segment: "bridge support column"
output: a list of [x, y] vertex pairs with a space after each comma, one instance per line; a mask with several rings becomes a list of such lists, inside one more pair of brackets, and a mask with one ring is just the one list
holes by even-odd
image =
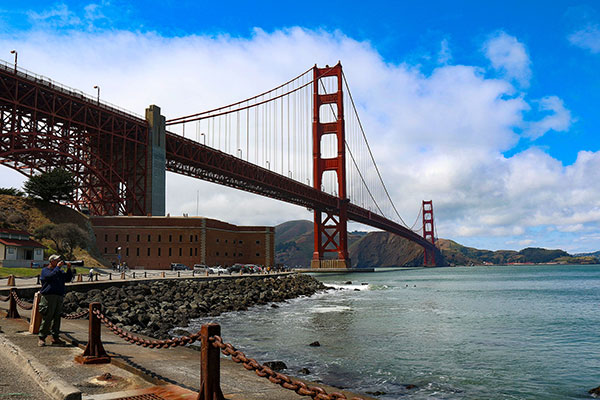
[[[434, 245], [435, 245], [434, 227], [433, 209], [432, 200], [427, 201], [423, 200], [422, 205], [423, 236], [423, 237]], [[424, 266], [435, 266], [436, 262], [435, 257], [435, 253], [434, 249], [424, 248], [424, 258], [423, 262]]]
[[[349, 201], [346, 194], [346, 166], [345, 125], [344, 120], [342, 67], [340, 63], [333, 67], [319, 68], [313, 67], [313, 184], [316, 189], [323, 190], [322, 184], [323, 172], [332, 171], [336, 173], [338, 186], [336, 191], [339, 198], [337, 210], [315, 210], [314, 219], [314, 250], [311, 268], [346, 268], [350, 267], [347, 242], [347, 209]], [[321, 143], [323, 136], [335, 135], [337, 146], [337, 156], [329, 158], [322, 157]], [[330, 93], [320, 93], [320, 89], [326, 87], [320, 79], [333, 76], [337, 82], [337, 91]], [[322, 105], [331, 108], [336, 118], [335, 122], [321, 122], [320, 115]], [[329, 259], [325, 257], [325, 253], [333, 253], [337, 255], [337, 259]]]
[[146, 209], [148, 214], [158, 216], [165, 216], [166, 190], [166, 174], [165, 170], [166, 166], [165, 127], [166, 118], [160, 114], [160, 107], [151, 104], [146, 110], [146, 119], [149, 123], [148, 154], [148, 158], [146, 176], [147, 181], [146, 198]]

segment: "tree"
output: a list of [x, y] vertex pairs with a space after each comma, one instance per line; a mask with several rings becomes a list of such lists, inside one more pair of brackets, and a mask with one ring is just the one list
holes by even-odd
[[38, 239], [49, 239], [54, 243], [56, 252], [72, 260], [74, 248], [79, 247], [83, 248], [88, 246], [88, 239], [85, 231], [75, 224], [71, 223], [63, 223], [58, 225], [52, 224], [46, 224], [36, 229], [33, 236]]
[[37, 198], [46, 201], [53, 201], [57, 202], [71, 199], [72, 194], [77, 187], [76, 181], [70, 172], [61, 168], [56, 168], [51, 171], [32, 176], [26, 181], [23, 187], [25, 191], [30, 197]]
[[21, 197], [25, 194], [23, 192], [13, 187], [9, 187], [11, 188], [0, 188], [0, 195], [8, 195]]

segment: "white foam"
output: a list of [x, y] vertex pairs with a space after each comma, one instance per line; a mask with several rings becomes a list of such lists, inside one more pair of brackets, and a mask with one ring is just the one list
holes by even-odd
[[326, 283], [325, 285], [336, 289], [349, 290], [354, 290], [359, 289], [357, 290], [363, 291], [370, 290], [370, 285], [366, 285], [346, 284], [340, 284]]
[[338, 312], [348, 311], [352, 310], [352, 308], [347, 306], [317, 306], [309, 309], [310, 312], [317, 313]]

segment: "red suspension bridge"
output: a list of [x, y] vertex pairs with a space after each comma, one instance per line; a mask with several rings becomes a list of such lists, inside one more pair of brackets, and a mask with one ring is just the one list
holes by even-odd
[[80, 209], [86, 206], [93, 215], [165, 215], [165, 171], [186, 175], [305, 207], [314, 210], [314, 243], [313, 268], [337, 268], [350, 266], [347, 239], [347, 221], [351, 220], [399, 235], [424, 247], [424, 265], [438, 265], [443, 261], [435, 246], [433, 210], [431, 201], [424, 201], [420, 216], [411, 227], [401, 217], [384, 183], [372, 153], [341, 65], [313, 68], [278, 87], [237, 103], [187, 116], [166, 120], [157, 106], [149, 106], [144, 118], [22, 69], [0, 62], [0, 163], [28, 176], [58, 167], [69, 169], [80, 185], [71, 204]]

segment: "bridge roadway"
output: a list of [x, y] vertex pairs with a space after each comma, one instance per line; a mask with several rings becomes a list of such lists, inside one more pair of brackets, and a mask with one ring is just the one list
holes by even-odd
[[[267, 169], [173, 133], [167, 131], [166, 140], [167, 170], [173, 172], [201, 179], [279, 200], [311, 209], [339, 211], [341, 202], [339, 198]], [[435, 249], [435, 246], [413, 231], [393, 221], [354, 204], [350, 203], [348, 207], [348, 219], [399, 235], [429, 249]]]
[[[139, 116], [27, 71], [19, 69], [17, 74], [11, 65], [0, 63], [0, 163], [27, 175], [59, 166], [70, 170], [80, 181], [81, 195], [91, 196], [91, 213], [102, 215], [130, 214], [146, 216], [149, 183], [146, 169], [151, 161], [148, 155], [150, 125]], [[173, 133], [166, 131], [166, 170], [242, 190], [311, 209], [338, 212], [343, 200], [280, 174]], [[385, 217], [351, 203], [349, 203], [347, 216], [351, 220], [402, 236], [430, 250], [436, 251], [435, 246], [413, 231]], [[75, 204], [84, 203], [86, 199], [74, 199]], [[118, 189], [122, 185], [126, 190]]]

